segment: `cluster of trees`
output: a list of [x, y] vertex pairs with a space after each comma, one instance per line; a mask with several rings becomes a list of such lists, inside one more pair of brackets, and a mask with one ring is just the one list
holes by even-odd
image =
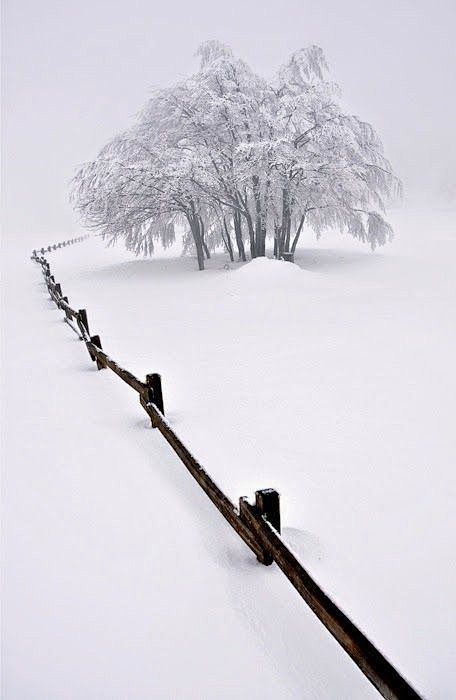
[[338, 86], [325, 79], [327, 68], [322, 50], [315, 46], [296, 51], [271, 83], [265, 80], [218, 41], [207, 41], [199, 48], [200, 71], [173, 87], [155, 91], [131, 128], [114, 138], [101, 151], [96, 160], [83, 166], [73, 180], [72, 199], [85, 225], [99, 229], [111, 243], [123, 237], [129, 250], [147, 255], [153, 253], [155, 240], [167, 247], [175, 241], [176, 226], [184, 227], [184, 247], [195, 250], [200, 270], [212, 252], [223, 245], [231, 260], [265, 255], [267, 239], [273, 241], [275, 255], [279, 258], [294, 251], [305, 225], [319, 234], [326, 227], [336, 227], [375, 247], [391, 239], [393, 231], [382, 215], [385, 200], [400, 191], [400, 184], [383, 154], [380, 140], [369, 124], [341, 111]]

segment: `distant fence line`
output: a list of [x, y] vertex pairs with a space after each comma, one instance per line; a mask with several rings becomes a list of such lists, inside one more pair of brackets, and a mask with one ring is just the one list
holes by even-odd
[[108, 368], [139, 394], [140, 404], [150, 418], [152, 427], [158, 430], [212, 502], [261, 563], [267, 565], [275, 562], [315, 614], [384, 698], [391, 700], [419, 700], [420, 696], [371, 642], [324, 592], [312, 578], [281, 537], [280, 498], [276, 490], [269, 488], [256, 491], [254, 506], [245, 497], [241, 497], [237, 509], [178, 437], [165, 417], [161, 377], [157, 372], [149, 374], [141, 381], [111, 358], [103, 349], [99, 335], [91, 335], [86, 309], [75, 310], [70, 306], [68, 297], [63, 295], [61, 284], [56, 282], [44, 253], [84, 240], [89, 236], [83, 236], [33, 252], [32, 259], [40, 265], [50, 297], [65, 314], [65, 321], [85, 344], [91, 360], [95, 362], [99, 370]]
[[32, 259], [36, 259], [38, 252], [42, 255], [47, 252], [51, 252], [74, 244], [85, 240], [90, 237], [90, 233], [85, 235], [74, 238], [55, 244], [49, 245], [38, 250], [33, 250]]

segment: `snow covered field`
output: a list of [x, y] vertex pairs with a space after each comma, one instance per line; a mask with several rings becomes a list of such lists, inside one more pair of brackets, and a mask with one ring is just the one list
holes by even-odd
[[[99, 237], [49, 255], [52, 270], [74, 308], [87, 307], [92, 334], [98, 333], [108, 354], [140, 377], [155, 371], [162, 373], [166, 414], [174, 428], [232, 500], [270, 485], [281, 492], [284, 534], [315, 578], [418, 690], [430, 698], [450, 698], [454, 693], [456, 583], [454, 509], [456, 496], [454, 440], [456, 252], [455, 213], [412, 213], [403, 210], [390, 215], [398, 237], [394, 244], [373, 254], [354, 241], [332, 234], [317, 242], [304, 238], [295, 266], [263, 259], [225, 269], [225, 257], [215, 257], [203, 273], [195, 272], [195, 260], [164, 255], [138, 260], [120, 248], [106, 250]], [[137, 404], [136, 395], [109, 372], [96, 372], [83, 346], [62, 321], [62, 315], [46, 297], [38, 266], [33, 267], [27, 249], [8, 252], [4, 332], [6, 341], [5, 486], [6, 500], [5, 695], [7, 699], [108, 698], [370, 698], [378, 695], [300, 599], [279, 571], [259, 566], [180, 465]]]

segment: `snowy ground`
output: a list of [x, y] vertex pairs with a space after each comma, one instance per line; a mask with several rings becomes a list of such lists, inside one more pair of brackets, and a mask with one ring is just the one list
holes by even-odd
[[[150, 260], [136, 259], [121, 249], [106, 249], [98, 238], [49, 255], [53, 271], [74, 308], [87, 307], [92, 332], [100, 334], [106, 352], [140, 377], [155, 370], [163, 374], [165, 409], [174, 429], [233, 500], [270, 485], [281, 491], [284, 534], [321, 585], [427, 698], [452, 698], [456, 642], [456, 568], [454, 554], [455, 453], [454, 448], [456, 241], [454, 213], [412, 214], [403, 210], [391, 216], [398, 235], [395, 244], [374, 254], [349, 239], [330, 235], [299, 250], [298, 266], [264, 260], [224, 269], [225, 258], [216, 257], [204, 273], [196, 273], [194, 260], [162, 256]], [[6, 501], [5, 696], [8, 700], [131, 698], [370, 698], [378, 695], [305, 606], [279, 571], [258, 565], [147, 422], [134, 393], [109, 372], [96, 372], [84, 349], [46, 296], [39, 272], [21, 251], [8, 253], [4, 334], [6, 339], [5, 486]]]

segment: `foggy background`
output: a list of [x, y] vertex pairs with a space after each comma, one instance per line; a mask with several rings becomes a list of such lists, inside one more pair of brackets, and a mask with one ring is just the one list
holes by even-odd
[[41, 245], [73, 235], [80, 228], [68, 202], [68, 184], [77, 165], [94, 157], [108, 138], [128, 126], [153, 87], [171, 84], [196, 69], [195, 51], [203, 40], [215, 38], [226, 43], [258, 71], [268, 77], [297, 49], [314, 43], [322, 46], [330, 66], [330, 76], [342, 86], [344, 107], [373, 124], [384, 141], [386, 154], [405, 186], [405, 206], [449, 208], [456, 200], [455, 95], [455, 3], [443, 1], [301, 0], [284, 2], [232, 0], [224, 4], [200, 0], [189, 2], [142, 0], [117, 1], [5, 0], [3, 7], [3, 123], [3, 196], [6, 202], [4, 231]]

